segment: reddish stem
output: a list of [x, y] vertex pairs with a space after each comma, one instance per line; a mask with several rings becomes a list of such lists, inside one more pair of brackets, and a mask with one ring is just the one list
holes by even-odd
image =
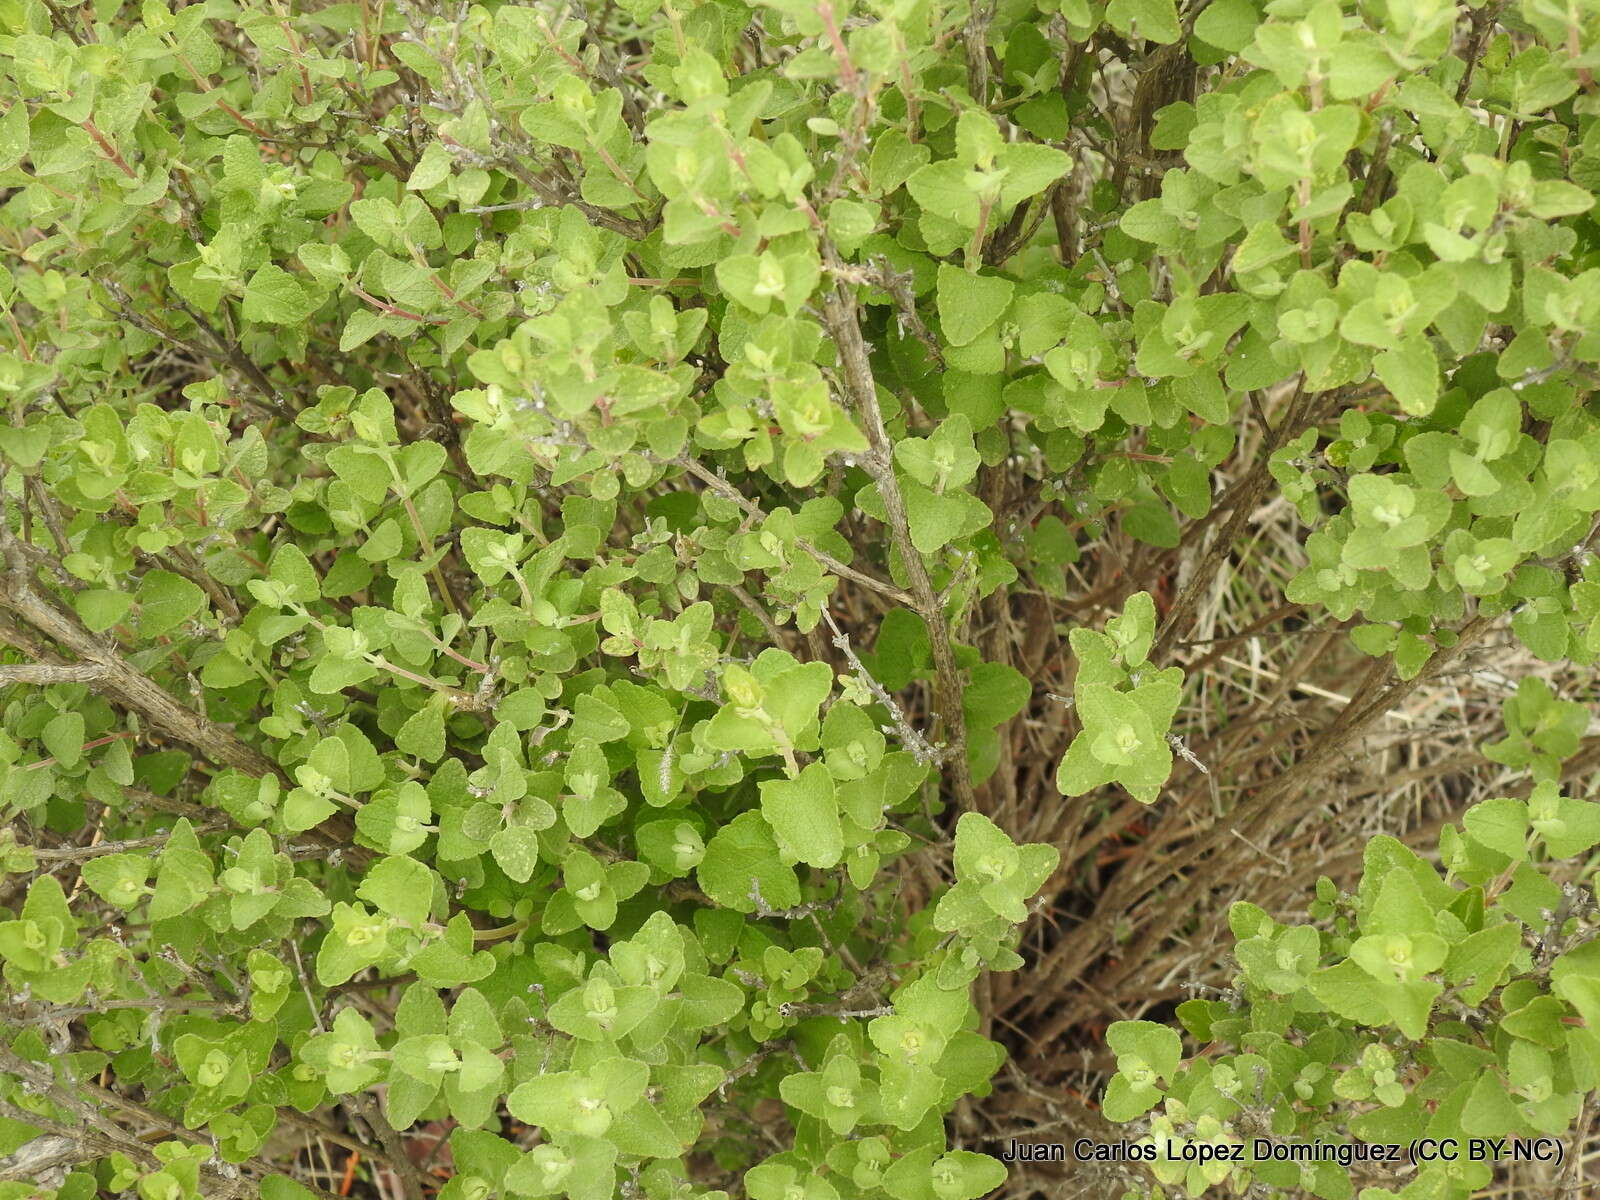
[[841, 79], [847, 91], [854, 91], [856, 86], [857, 73], [834, 17], [831, 0], [819, 0], [817, 11], [839, 62]]
[[438, 324], [447, 323], [437, 318], [432, 318], [404, 309], [373, 296], [352, 282], [347, 285], [352, 292], [378, 310], [386, 314], [421, 323]]
[[80, 124], [96, 143], [106, 158], [112, 162], [131, 179], [137, 179], [138, 175], [128, 164], [118, 150], [110, 143], [99, 129], [91, 117], [86, 117]]

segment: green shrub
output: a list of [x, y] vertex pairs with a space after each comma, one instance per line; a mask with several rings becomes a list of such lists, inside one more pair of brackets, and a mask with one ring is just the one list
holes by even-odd
[[[1160, 801], [1177, 773], [1208, 769], [1181, 734], [1203, 667], [1178, 653], [1221, 569], [1249, 555], [1307, 628], [1339, 631], [1372, 666], [1347, 706], [1266, 785], [1204, 817], [1204, 836], [1130, 896], [1183, 936], [1207, 889], [1230, 883], [1215, 842], [1251, 844], [1389, 708], [1503, 628], [1537, 661], [1589, 665], [1600, 648], [1600, 423], [1590, 401], [1600, 349], [1594, 4], [1115, 0], [1102, 4], [633, 0], [602, 6], [207, 3], [0, 3], [0, 162], [3, 641], [0, 1148], [48, 1165], [0, 1169], [0, 1200], [325, 1195], [389, 1179], [403, 1196], [975, 1200], [1007, 1179], [974, 1121], [1008, 1053], [988, 973], [1040, 966], [1029, 918], [1084, 881], [1061, 854], [1115, 804]], [[1271, 1135], [1378, 1139], [1565, 1134], [1600, 1080], [1600, 979], [1577, 875], [1600, 836], [1600, 805], [1563, 793], [1588, 725], [1584, 706], [1525, 680], [1487, 757], [1529, 777], [1526, 798], [1483, 798], [1438, 843], [1447, 877], [1392, 837], [1369, 842], [1358, 892], [1319, 881], [1309, 925], [1234, 906], [1239, 988], [1176, 1010], [1203, 1056], [1158, 1020], [1112, 1024], [1104, 1116], [1164, 1145]], [[1152, 1188], [1250, 1184], [1350, 1196], [1345, 1167], [1156, 1165]], [[1073, 665], [1068, 698], [1035, 686], [1013, 617], [1030, 604]], [[1459, 1197], [1489, 1182], [1489, 1164], [1425, 1164], [1402, 1196]], [[1304, 549], [1250, 543], [1252, 515], [1281, 498], [1308, 534]], [[1084, 922], [1059, 1002], [1122, 936], [1115, 920]], [[292, 1161], [299, 1136], [360, 1152], [343, 1183]], [[1037, 779], [1063, 816], [1042, 841], [1019, 833]]]

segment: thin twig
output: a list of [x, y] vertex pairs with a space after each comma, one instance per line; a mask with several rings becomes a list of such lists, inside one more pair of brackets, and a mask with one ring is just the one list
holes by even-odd
[[823, 606], [822, 616], [834, 634], [832, 644], [842, 652], [858, 679], [886, 709], [902, 742], [920, 764], [938, 764], [945, 756], [936, 748], [912, 725], [899, 705], [883, 686], [865, 667], [851, 644], [850, 637], [840, 629], [828, 607]]
[[837, 345], [849, 396], [866, 429], [878, 491], [884, 505], [888, 528], [911, 584], [911, 606], [927, 625], [935, 668], [939, 715], [948, 736], [951, 779], [962, 811], [973, 811], [976, 805], [967, 752], [962, 686], [957, 672], [948, 622], [921, 554], [913, 544], [905, 505], [894, 473], [892, 450], [877, 398], [876, 386], [854, 296], [847, 286], [838, 281], [824, 292], [824, 320]]

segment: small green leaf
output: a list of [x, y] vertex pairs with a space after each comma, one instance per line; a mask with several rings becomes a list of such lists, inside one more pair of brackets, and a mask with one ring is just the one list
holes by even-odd
[[1440, 394], [1439, 368], [1432, 346], [1424, 337], [1405, 338], [1397, 347], [1381, 351], [1374, 359], [1374, 371], [1399, 402], [1403, 411], [1416, 416], [1425, 416], [1433, 411]]
[[774, 909], [792, 908], [801, 902], [800, 890], [793, 870], [784, 864], [772, 829], [759, 813], [743, 813], [722, 827], [707, 845], [705, 856], [695, 872], [700, 886], [713, 901], [726, 908], [745, 913], [757, 911], [757, 893], [763, 904]]
[[290, 274], [274, 264], [269, 263], [256, 270], [246, 287], [242, 312], [247, 320], [278, 325], [294, 325], [303, 322], [309, 317], [315, 306], [302, 285]]
[[61, 766], [74, 767], [82, 760], [85, 737], [85, 724], [83, 716], [75, 711], [55, 715], [45, 726], [40, 737], [45, 747]]
[[1010, 304], [1016, 286], [1011, 281], [1000, 277], [979, 275], [946, 263], [939, 266], [936, 296], [941, 328], [947, 341], [954, 346], [967, 345], [1002, 318]]
[[761, 810], [787, 857], [823, 869], [835, 867], [843, 857], [844, 841], [833, 780], [823, 763], [811, 763], [793, 780], [765, 780], [760, 783]]
[[1124, 36], [1140, 38], [1164, 44], [1177, 42], [1181, 35], [1174, 0], [1111, 0], [1106, 11], [1106, 19], [1113, 29]]
[[175, 574], [160, 570], [146, 572], [136, 597], [139, 608], [139, 631], [142, 636], [157, 637], [171, 633], [201, 610], [206, 602], [204, 591], [191, 581]]

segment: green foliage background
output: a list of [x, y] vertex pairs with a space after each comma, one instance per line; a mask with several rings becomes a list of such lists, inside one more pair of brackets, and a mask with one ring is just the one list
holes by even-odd
[[[1597, 25], [1593, 0], [1315, 0], [895, 2], [633, 0], [588, 6], [0, 1], [1, 491], [0, 958], [4, 965], [0, 1198], [406, 1196], [960, 1200], [1047, 1187], [986, 1155], [1008, 1139], [974, 1118], [1004, 1078], [1058, 1106], [1027, 1128], [1180, 1144], [1248, 1137], [1567, 1136], [1600, 1078], [1600, 976], [1586, 876], [1600, 816], [1581, 784], [1600, 631], [1600, 499]], [[1238, 874], [1380, 718], [1497, 634], [1529, 668], [1484, 755], [1524, 781], [1458, 807], [1423, 854], [1387, 834], [1368, 841], [1351, 891], [1303, 857], [1298, 901], [1233, 905], [1234, 959], [1215, 992], [1113, 1022], [1090, 1104], [1001, 1065], [1075, 1019], [1001, 1022], [995, 971], [1066, 1011], [1104, 1000], [1085, 978], [1208, 936]], [[1299, 740], [1259, 734], [1271, 778], [1178, 804], [1172, 785], [1209, 773], [1192, 730], [1208, 666], [1187, 639], [1224, 569], [1248, 562], [1274, 594], [1262, 623], [1327, 634], [1358, 663], [1345, 706]], [[1236, 1192], [1458, 1198], [1490, 1185], [1491, 1164], [1439, 1164], [1386, 1183], [1340, 1168], [1177, 1164], [1098, 1183], [1109, 1196]], [[362, 1155], [342, 1182], [297, 1158], [290, 1133]], [[1253, 523], [1280, 500], [1305, 532], [1304, 547], [1251, 540]], [[1126, 856], [1062, 857], [1134, 828]]]

